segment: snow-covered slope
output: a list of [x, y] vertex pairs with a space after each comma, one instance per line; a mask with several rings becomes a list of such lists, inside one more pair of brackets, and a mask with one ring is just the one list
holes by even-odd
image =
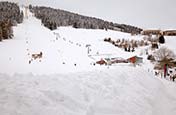
[[176, 46], [175, 45], [176, 41], [176, 37], [171, 37], [173, 36], [170, 37], [168, 36], [164, 39], [166, 40], [165, 47], [167, 47], [171, 50], [176, 54]]
[[[120, 49], [113, 46], [108, 43], [106, 43], [102, 40], [106, 37], [119, 38], [128, 38], [131, 36], [128, 34], [113, 31], [97, 30], [75, 29], [68, 27], [61, 27], [54, 31], [51, 31], [43, 26], [41, 25], [41, 21], [31, 16], [29, 18], [24, 20], [24, 23], [20, 24], [16, 27], [14, 27], [14, 39], [10, 40], [3, 41], [0, 45], [0, 51], [2, 52], [0, 64], [2, 68], [1, 69], [1, 73], [7, 73], [11, 74], [18, 73], [28, 73], [30, 72], [38, 74], [45, 74], [80, 71], [92, 69], [93, 68], [90, 64], [96, 61], [90, 58], [89, 58], [87, 53], [89, 49], [85, 46], [89, 44], [91, 49], [90, 54], [93, 55], [99, 54], [104, 56], [100, 57], [108, 57], [112, 56], [123, 57], [129, 57], [129, 55], [135, 55], [130, 53], [126, 53]], [[29, 64], [29, 62], [32, 58], [32, 54], [38, 53], [42, 52], [44, 54], [40, 62], [38, 59], [33, 61]], [[96, 56], [95, 59], [99, 59], [101, 58]]]
[[89, 72], [82, 72], [70, 74], [41, 75], [35, 76], [31, 74], [16, 74], [12, 76], [0, 74], [1, 93], [0, 94], [0, 110], [3, 115], [52, 115], [50, 114], [57, 115], [142, 115], [176, 115], [176, 107], [175, 109], [176, 99], [175, 84], [171, 84], [166, 81], [162, 82], [157, 78], [145, 71], [139, 67], [130, 67], [124, 66], [123, 69], [120, 66], [115, 69], [108, 69], [96, 70]]
[[[98, 65], [94, 66], [91, 64], [102, 57], [120, 57], [124, 58], [139, 54], [141, 49], [138, 50], [134, 53], [125, 52], [121, 49], [117, 48], [110, 44], [102, 41], [106, 37], [110, 37], [116, 39], [121, 38], [130, 39], [132, 36], [124, 33], [114, 31], [96, 30], [74, 29], [70, 27], [61, 27], [54, 31], [51, 31], [43, 26], [40, 21], [31, 16], [27, 19], [25, 19], [23, 23], [14, 28], [14, 39], [0, 42], [0, 93], [0, 113], [3, 115], [142, 115], [176, 115], [176, 93], [174, 92], [176, 89], [175, 84], [166, 80], [154, 77], [152, 72], [148, 72], [148, 68], [150, 65], [145, 60], [143, 65], [134, 67], [129, 64], [118, 64], [110, 67]], [[43, 54], [42, 58], [31, 61], [31, 55], [42, 52]], [[87, 53], [89, 49], [85, 46], [89, 44], [91, 50], [89, 55], [95, 55], [90, 59]], [[133, 36], [135, 39], [139, 39], [143, 36]], [[101, 56], [97, 56], [98, 53]]]

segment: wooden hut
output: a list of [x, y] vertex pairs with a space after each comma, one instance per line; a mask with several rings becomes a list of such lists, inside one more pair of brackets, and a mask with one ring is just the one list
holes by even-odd
[[140, 33], [143, 35], [158, 35], [162, 34], [162, 31], [160, 30], [144, 30]]
[[143, 58], [141, 57], [135, 56], [133, 56], [127, 59], [128, 61], [129, 62], [135, 64], [139, 64], [143, 62]]
[[163, 31], [163, 34], [166, 36], [176, 36], [176, 30], [165, 30], [167, 31]]

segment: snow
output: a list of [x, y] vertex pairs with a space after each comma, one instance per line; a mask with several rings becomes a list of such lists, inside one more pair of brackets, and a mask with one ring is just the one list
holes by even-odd
[[165, 47], [167, 47], [171, 50], [176, 54], [176, 49], [175, 45], [176, 41], [176, 37], [167, 36], [166, 38], [165, 36], [165, 43], [166, 41]]
[[[171, 84], [167, 81], [161, 82], [161, 81], [139, 67], [132, 67], [124, 66], [122, 70], [120, 66], [115, 69], [110, 69], [96, 70], [89, 72], [82, 72], [70, 74], [62, 74], [44, 75], [22, 74], [16, 74], [12, 76], [1, 74], [0, 75], [1, 92], [0, 97], [0, 110], [3, 115], [12, 115], [16, 114], [35, 115], [37, 114], [42, 115], [56, 114], [63, 115], [115, 115], [119, 114], [128, 115], [150, 115], [154, 114], [159, 115], [165, 115], [167, 114], [172, 115], [176, 114], [175, 108], [176, 98], [175, 92], [172, 91], [175, 89], [175, 84]], [[165, 86], [166, 83], [168, 87]]]
[[[153, 66], [146, 59], [146, 55], [140, 55], [144, 57], [144, 63], [139, 66], [134, 66], [131, 64], [118, 64], [110, 66], [91, 65], [98, 59], [108, 57], [117, 57], [126, 58], [134, 55], [138, 55], [146, 49], [144, 47], [140, 48], [133, 53], [125, 52], [123, 50], [103, 41], [104, 38], [110, 37], [113, 39], [128, 39], [133, 38], [139, 41], [143, 36], [132, 36], [128, 34], [115, 31], [76, 29], [69, 27], [59, 27], [57, 30], [51, 31], [43, 26], [40, 21], [31, 15], [20, 24], [14, 28], [14, 38], [10, 40], [5, 40], [0, 43], [0, 50], [1, 54], [0, 59], [0, 111], [2, 115], [176, 115], [176, 91], [176, 84], [163, 78], [155, 77], [151, 68]], [[175, 51], [174, 43], [176, 39], [168, 37], [165, 44]], [[33, 60], [30, 64], [31, 54], [43, 52], [43, 57], [40, 59]], [[90, 45], [91, 53], [87, 55], [88, 49], [86, 45]]]
[[[41, 21], [35, 18], [31, 15], [28, 19], [25, 19], [23, 23], [14, 28], [14, 36], [15, 36], [13, 40], [4, 40], [0, 46], [0, 50], [4, 53], [1, 57], [0, 65], [5, 68], [1, 68], [1, 73], [7, 73], [12, 75], [17, 72], [20, 73], [30, 73], [30, 72], [38, 74], [48, 74], [68, 72], [83, 71], [91, 70], [93, 68], [91, 64], [96, 61], [92, 59], [86, 55], [92, 55], [97, 61], [103, 57], [117, 57], [128, 58], [137, 54], [134, 54], [125, 52], [121, 49], [114, 47], [114, 46], [104, 42], [103, 39], [109, 37], [116, 39], [117, 38], [130, 38], [129, 34], [108, 30], [109, 31], [102, 30], [98, 30], [74, 29], [70, 27], [61, 27], [54, 31], [50, 31], [50, 30], [41, 25]], [[29, 62], [31, 59], [31, 55], [42, 52], [43, 56], [40, 63], [39, 59], [32, 61], [30, 65]], [[91, 49], [90, 54], [86, 54], [88, 49], [85, 45], [91, 45], [90, 48]], [[78, 65], [75, 67], [74, 65]]]

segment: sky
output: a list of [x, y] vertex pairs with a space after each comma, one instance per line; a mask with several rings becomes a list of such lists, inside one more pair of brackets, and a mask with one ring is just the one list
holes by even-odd
[[[173, 11], [176, 11], [176, 6], [175, 8], [176, 1], [174, 0], [28, 0], [30, 4], [37, 5], [43, 5], [61, 9], [77, 13], [88, 16], [91, 16], [118, 23], [121, 23], [128, 24], [140, 27], [146, 29], [152, 28], [159, 29], [175, 29], [176, 27], [176, 23], [175, 25], [176, 19], [176, 13]], [[21, 3], [25, 3], [25, 0], [8, 0], [11, 1], [18, 1]], [[0, 0], [0, 1], [4, 1], [5, 0]]]

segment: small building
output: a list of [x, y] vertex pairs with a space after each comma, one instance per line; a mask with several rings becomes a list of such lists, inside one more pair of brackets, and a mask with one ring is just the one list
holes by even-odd
[[144, 30], [140, 33], [143, 35], [158, 35], [162, 34], [162, 31], [160, 30]]
[[105, 59], [101, 58], [98, 62], [97, 60], [96, 64], [105, 65], [110, 65], [120, 63], [127, 63], [129, 62], [125, 59], [118, 57], [114, 57], [116, 58], [103, 58]]
[[133, 56], [127, 59], [129, 63], [138, 64], [143, 63], [143, 58], [141, 57], [135, 56]]
[[107, 62], [103, 59], [100, 60], [95, 63], [97, 64], [104, 65], [105, 64], [106, 66]]
[[163, 34], [166, 36], [176, 36], [176, 30], [165, 30], [167, 31], [163, 31]]

